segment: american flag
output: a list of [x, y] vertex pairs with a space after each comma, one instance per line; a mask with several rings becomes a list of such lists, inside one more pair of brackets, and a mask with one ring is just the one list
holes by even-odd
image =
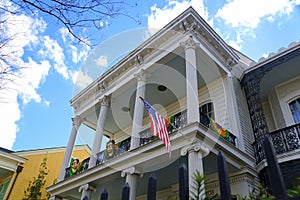
[[162, 116], [151, 106], [142, 98], [140, 97], [143, 102], [146, 109], [149, 115], [151, 124], [151, 133], [156, 136], [161, 140], [162, 140], [169, 154], [169, 158], [171, 155], [171, 148], [170, 143], [169, 136], [166, 123], [166, 119]]

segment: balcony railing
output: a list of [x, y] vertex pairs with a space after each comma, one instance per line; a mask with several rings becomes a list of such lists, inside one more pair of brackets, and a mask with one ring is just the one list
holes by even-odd
[[[71, 166], [65, 169], [65, 178], [67, 178], [83, 172], [87, 170], [88, 168], [90, 157], [87, 158], [81, 161], [77, 160], [77, 162], [75, 159], [71, 159], [71, 164], [72, 162]], [[76, 162], [76, 166], [73, 166], [73, 163]]]
[[101, 164], [112, 158], [116, 157], [126, 152], [130, 149], [130, 145], [131, 137], [128, 138], [124, 140], [119, 143], [115, 144], [116, 145], [112, 153], [109, 154], [106, 149], [98, 153], [97, 156], [97, 165], [100, 164]]
[[[188, 112], [184, 111], [172, 116], [174, 117], [173, 122], [168, 122], [169, 124], [173, 124], [168, 126], [168, 130], [170, 134], [171, 133], [178, 130], [183, 127], [187, 125], [187, 113]], [[220, 132], [219, 131], [215, 129], [222, 129], [222, 127], [217, 124], [218, 123], [213, 122], [216, 127], [212, 126], [212, 121], [214, 121], [204, 114], [200, 112], [200, 123], [208, 128], [210, 128], [216, 131], [216, 132]], [[140, 133], [140, 145], [143, 145], [157, 139], [156, 137], [151, 134], [150, 129], [151, 128], [148, 128]], [[225, 129], [222, 130], [225, 134], [223, 138], [233, 145], [235, 146], [236, 144], [235, 139], [236, 141], [236, 136], [232, 134], [232, 133]], [[167, 121], [170, 120], [169, 118]]]
[[[295, 125], [291, 126], [269, 133], [269, 135], [273, 143], [274, 148], [277, 155], [293, 151], [297, 149], [300, 149], [300, 123]], [[256, 161], [257, 164], [262, 161], [265, 157], [264, 150], [263, 152], [262, 140], [259, 144], [256, 140], [253, 144]]]
[[[130, 149], [130, 143], [131, 137], [130, 137], [118, 143], [117, 143], [112, 154], [108, 154], [107, 150], [100, 151], [97, 155], [97, 165], [104, 163], [108, 160], [112, 158], [117, 157], [122, 154], [126, 152]], [[186, 110], [181, 112], [176, 114], [177, 115], [172, 116], [167, 119], [168, 131], [170, 134], [182, 128], [187, 125], [187, 114]], [[219, 129], [223, 131], [224, 129], [211, 119], [207, 116], [200, 112], [200, 123], [208, 128], [214, 129], [217, 133]], [[149, 128], [140, 132], [140, 146], [144, 145], [157, 139], [157, 137], [152, 135]], [[84, 160], [80, 164], [80, 170], [76, 171], [77, 172], [72, 172], [72, 167], [68, 167], [66, 170], [65, 177], [66, 178], [82, 172], [88, 169], [89, 158]], [[225, 129], [226, 136], [219, 133], [221, 138], [222, 137], [230, 143], [235, 146], [236, 145], [235, 141], [236, 137], [231, 133]], [[217, 124], [218, 128], [215, 127]]]

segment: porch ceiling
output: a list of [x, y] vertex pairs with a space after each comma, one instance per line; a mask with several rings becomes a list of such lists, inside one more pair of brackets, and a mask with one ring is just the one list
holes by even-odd
[[0, 168], [0, 180], [1, 180], [7, 177], [13, 173], [12, 171], [2, 168]]
[[[175, 113], [166, 113], [166, 106], [174, 103], [176, 107], [180, 106], [180, 110], [184, 110], [186, 106], [182, 104], [179, 100], [184, 99], [186, 95], [185, 64], [184, 52], [182, 48], [178, 48], [179, 50], [175, 53], [170, 53], [158, 62], [154, 63], [150, 69], [151, 74], [147, 80], [145, 99], [164, 116], [169, 116]], [[132, 80], [111, 95], [111, 103], [108, 112], [105, 127], [106, 133], [113, 134], [121, 130], [125, 132], [132, 124], [136, 93], [136, 81]], [[198, 88], [202, 87], [219, 78], [224, 75], [225, 72], [203, 51], [201, 49], [197, 49], [197, 66]], [[99, 111], [99, 106], [95, 106], [86, 117], [87, 121], [84, 123], [95, 131], [96, 127], [97, 118]], [[158, 87], [162, 85], [166, 87], [166, 91], [160, 91]], [[144, 110], [144, 116], [148, 115]], [[127, 134], [131, 134], [129, 131]]]
[[261, 101], [263, 102], [267, 100], [267, 97], [270, 91], [272, 91], [277, 84], [283, 83], [292, 79], [300, 75], [300, 68], [299, 64], [300, 62], [300, 58], [299, 56], [280, 64], [267, 73], [266, 74], [262, 79], [260, 85], [260, 93]]

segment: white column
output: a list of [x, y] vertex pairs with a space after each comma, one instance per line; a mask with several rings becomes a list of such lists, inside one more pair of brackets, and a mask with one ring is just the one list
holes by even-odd
[[99, 115], [98, 117], [96, 130], [94, 140], [89, 163], [89, 168], [91, 168], [95, 166], [97, 161], [97, 154], [100, 152], [103, 135], [106, 117], [108, 109], [109, 104], [108, 102], [108, 98], [109, 97], [105, 96], [100, 100], [101, 105]]
[[63, 180], [64, 180], [65, 173], [65, 169], [68, 167], [69, 167], [71, 157], [73, 150], [74, 145], [76, 138], [78, 130], [82, 122], [82, 119], [78, 116], [74, 116], [76, 117], [72, 118], [72, 126], [71, 135], [70, 135], [68, 143], [64, 157], [64, 158], [60, 172], [58, 179], [58, 183], [59, 182]]
[[197, 75], [196, 54], [195, 50], [197, 45], [193, 39], [191, 35], [185, 42], [181, 43], [181, 44], [185, 49], [186, 70], [186, 77], [187, 97], [187, 123], [195, 122], [199, 122], [199, 105], [198, 94]]
[[86, 184], [84, 185], [83, 185], [79, 187], [79, 192], [81, 192], [81, 200], [82, 200], [86, 197], [89, 199], [87, 200], [91, 200], [92, 195], [92, 191], [93, 193], [96, 189], [95, 187], [90, 184]]
[[[192, 145], [182, 148], [181, 153], [182, 156], [186, 156], [184, 155], [188, 154], [188, 169], [189, 189], [189, 194], [191, 198], [192, 193], [197, 194], [197, 192], [195, 189], [194, 176], [197, 171], [203, 176], [204, 175], [203, 164], [203, 158], [209, 154], [209, 149], [199, 142], [195, 143], [192, 144]], [[202, 195], [205, 195], [204, 189], [203, 187], [203, 191]]]
[[130, 200], [135, 200], [136, 198], [137, 181], [137, 177], [140, 176], [141, 178], [143, 174], [134, 167], [130, 167], [130, 168], [123, 170], [121, 174], [122, 177], [125, 177], [126, 174], [126, 184], [127, 182], [130, 188]]
[[136, 95], [134, 112], [132, 129], [131, 140], [130, 149], [133, 149], [139, 146], [140, 139], [140, 135], [139, 134], [142, 130], [143, 114], [144, 106], [142, 101], [140, 98], [140, 97], [145, 98], [145, 91], [146, 79], [148, 76], [148, 74], [143, 70], [142, 70], [137, 74], [135, 74], [135, 78], [137, 79], [137, 84]]

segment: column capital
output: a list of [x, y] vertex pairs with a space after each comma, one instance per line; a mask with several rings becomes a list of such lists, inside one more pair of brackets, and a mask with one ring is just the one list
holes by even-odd
[[74, 116], [76, 117], [71, 118], [72, 122], [73, 127], [74, 126], [79, 127], [84, 120], [84, 118], [83, 118], [78, 115]]
[[139, 72], [133, 76], [139, 81], [141, 81], [145, 82], [147, 79], [148, 78], [150, 77], [150, 74], [145, 71], [147, 70], [141, 69], [140, 72]]
[[181, 43], [180, 45], [186, 49], [184, 50], [191, 49], [196, 49], [196, 48], [198, 44], [198, 43], [195, 42], [192, 36], [189, 36], [189, 37], [186, 41]]
[[110, 99], [106, 94], [104, 97], [99, 99], [99, 101], [102, 107], [103, 106], [108, 106], [109, 105], [109, 101]]
[[181, 156], [185, 156], [187, 153], [194, 152], [201, 153], [201, 156], [204, 157], [208, 155], [209, 153], [209, 149], [205, 144], [198, 142], [194, 143], [192, 143], [192, 144], [182, 148], [181, 151]]
[[141, 177], [143, 176], [143, 173], [135, 167], [129, 167], [131, 168], [124, 169], [121, 173], [121, 177], [125, 177], [125, 175], [135, 175], [133, 174], [138, 175]]
[[96, 187], [93, 185], [88, 183], [86, 184], [85, 184], [81, 186], [80, 186], [78, 191], [80, 192], [85, 191], [89, 191], [87, 190], [94, 192], [92, 191], [96, 191]]

